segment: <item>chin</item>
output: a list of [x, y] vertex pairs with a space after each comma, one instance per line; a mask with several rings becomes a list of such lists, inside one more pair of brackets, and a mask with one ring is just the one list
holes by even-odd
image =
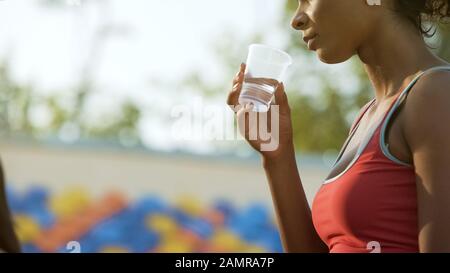
[[317, 48], [316, 53], [321, 62], [328, 64], [337, 64], [342, 63], [346, 61], [352, 57], [352, 54], [348, 54], [336, 53], [338, 52], [332, 50], [328, 50], [325, 48]]

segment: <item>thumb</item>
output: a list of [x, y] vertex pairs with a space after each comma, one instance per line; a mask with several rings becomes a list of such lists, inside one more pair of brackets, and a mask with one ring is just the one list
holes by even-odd
[[290, 107], [289, 107], [287, 95], [286, 95], [283, 82], [282, 82], [278, 84], [274, 94], [275, 100], [275, 104], [278, 105], [279, 105], [280, 111], [286, 112], [290, 111]]

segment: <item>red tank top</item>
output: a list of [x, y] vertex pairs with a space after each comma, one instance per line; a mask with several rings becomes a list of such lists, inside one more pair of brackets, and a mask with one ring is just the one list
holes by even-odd
[[[354, 158], [343, 172], [332, 178], [325, 181], [319, 190], [312, 204], [312, 216], [314, 225], [319, 236], [328, 245], [330, 252], [360, 252], [364, 253], [373, 252], [418, 252], [418, 228], [416, 184], [414, 167], [398, 160], [387, 149], [385, 141], [385, 132], [389, 120], [407, 96], [408, 93], [420, 77], [427, 72], [434, 70], [450, 70], [450, 67], [434, 67], [418, 75], [403, 91], [398, 94], [379, 123], [372, 127], [369, 134], [362, 142]], [[364, 107], [362, 112], [350, 130], [350, 134], [335, 164], [339, 161], [345, 149], [358, 126], [361, 119], [375, 100], [373, 100]]]

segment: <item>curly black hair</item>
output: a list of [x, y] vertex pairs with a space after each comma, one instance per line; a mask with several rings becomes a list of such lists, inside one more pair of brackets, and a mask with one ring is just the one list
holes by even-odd
[[436, 28], [433, 29], [433, 24], [427, 27], [423, 24], [425, 21], [442, 23], [440, 22], [446, 23], [449, 18], [450, 20], [450, 0], [396, 0], [395, 5], [395, 11], [401, 14], [406, 19], [413, 24], [420, 33], [426, 37], [432, 37], [436, 32]]

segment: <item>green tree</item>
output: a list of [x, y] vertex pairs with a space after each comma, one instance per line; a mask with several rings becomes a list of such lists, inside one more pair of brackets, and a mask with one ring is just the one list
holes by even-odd
[[[16, 138], [20, 136], [28, 138], [46, 138], [56, 136], [69, 127], [76, 132], [73, 142], [80, 139], [101, 140], [108, 140], [126, 145], [137, 145], [141, 143], [138, 126], [141, 116], [141, 109], [132, 101], [124, 101], [120, 103], [117, 109], [113, 109], [104, 116], [101, 123], [92, 123], [86, 113], [86, 105], [89, 99], [96, 93], [95, 72], [100, 64], [105, 45], [111, 36], [125, 34], [129, 30], [121, 25], [117, 26], [110, 23], [107, 12], [109, 1], [105, 0], [101, 1], [97, 0], [100, 4], [99, 9], [102, 21], [94, 35], [90, 45], [89, 55], [75, 87], [62, 90], [56, 94], [41, 97], [37, 94], [34, 86], [20, 84], [13, 80], [9, 72], [10, 66], [7, 60], [0, 63], [0, 134], [5, 138]], [[38, 126], [33, 123], [31, 110], [39, 105], [46, 108], [50, 114], [50, 122], [44, 126]], [[48, 8], [52, 8], [62, 10], [71, 8], [65, 0], [40, 0], [37, 2]], [[78, 8], [83, 8], [86, 2]]]

